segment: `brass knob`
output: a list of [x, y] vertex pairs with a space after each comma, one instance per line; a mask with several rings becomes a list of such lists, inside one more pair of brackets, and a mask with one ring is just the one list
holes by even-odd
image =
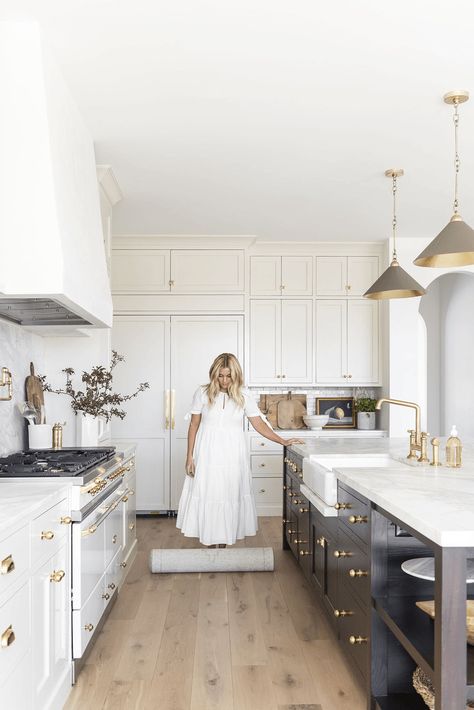
[[356, 515], [351, 515], [348, 519], [349, 523], [353, 524], [362, 523], [367, 523], [368, 521], [368, 516]]
[[299, 499], [294, 498], [293, 502], [295, 505], [299, 505], [303, 503], [303, 501]]
[[102, 481], [103, 480], [99, 477], [98, 477], [94, 479], [94, 483], [96, 484], [100, 484]]
[[302, 479], [303, 479], [303, 474], [301, 471], [299, 474], [299, 478]]
[[290, 459], [289, 459], [286, 457], [284, 457], [284, 463], [289, 463]]
[[351, 578], [356, 578], [367, 577], [368, 575], [368, 571], [360, 570], [350, 569], [348, 573]]
[[264, 467], [267, 465], [265, 463], [261, 463], [260, 465], [259, 463], [259, 467]]
[[114, 590], [116, 587], [115, 583], [110, 583], [108, 586], [109, 589]]
[[290, 491], [288, 494], [288, 498], [289, 496], [290, 498], [296, 495], [296, 494]]
[[84, 627], [85, 630], [90, 632], [94, 629], [94, 625], [89, 623], [90, 624], [86, 624]]
[[296, 544], [307, 544], [307, 541], [302, 539], [295, 539], [293, 542]]
[[297, 534], [297, 530], [287, 530], [287, 533], [290, 535]]
[[300, 556], [307, 556], [312, 554], [311, 552], [307, 551], [300, 550], [302, 551], [299, 552]]
[[60, 518], [60, 523], [63, 524], [71, 524], [72, 522], [72, 518], [69, 516], [64, 516]]
[[42, 531], [41, 535], [41, 539], [52, 540], [54, 537], [54, 532], [52, 531]]
[[349, 551], [339, 550], [335, 550], [333, 554], [334, 554], [334, 557], [339, 558], [349, 557], [353, 555], [353, 553]]
[[50, 574], [50, 582], [54, 582], [58, 583], [62, 581], [62, 580], [65, 576], [65, 571], [61, 570], [57, 571], [54, 571], [54, 572]]
[[284, 525], [290, 523], [290, 520], [286, 519], [282, 519], [282, 525]]
[[121, 562], [120, 565], [123, 569], [124, 568], [127, 566], [127, 562]]
[[106, 600], [106, 601], [110, 599], [110, 594], [108, 593], [104, 593], [103, 595], [102, 593], [102, 598]]
[[348, 640], [351, 645], [361, 644], [369, 642], [367, 637], [363, 637], [359, 635], [357, 636], [351, 635]]
[[300, 507], [299, 512], [303, 514], [304, 513], [310, 512], [308, 508], [301, 508]]
[[285, 483], [283, 486], [283, 490], [286, 491], [287, 489], [287, 487]]
[[322, 537], [316, 539], [316, 543], [322, 547], [324, 548], [326, 543], [326, 539], [322, 536]]
[[128, 496], [124, 496], [122, 499], [122, 503], [123, 501], [124, 503], [128, 501]]
[[10, 573], [14, 571], [15, 569], [15, 564], [12, 555], [10, 554], [0, 562], [0, 574], [5, 575]]
[[355, 613], [353, 611], [345, 610], [341, 610], [335, 609], [334, 612], [334, 616], [337, 618], [349, 616], [351, 616]]
[[112, 538], [112, 543], [115, 544], [116, 544], [117, 540], [117, 534], [114, 534]]
[[12, 645], [15, 640], [15, 634], [11, 624], [2, 634], [0, 640], [0, 645], [2, 648], [6, 648]]
[[339, 502], [335, 504], [334, 507], [337, 510], [342, 510], [349, 509], [352, 507], [351, 504], [347, 503], [339, 503]]
[[128, 524], [130, 525], [128, 526], [130, 531], [132, 531], [135, 527], [135, 523], [132, 522]]

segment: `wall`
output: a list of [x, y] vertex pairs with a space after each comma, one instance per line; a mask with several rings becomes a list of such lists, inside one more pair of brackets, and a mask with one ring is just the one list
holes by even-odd
[[[25, 399], [24, 386], [25, 378], [30, 374], [29, 369], [30, 361], [34, 362], [36, 371], [42, 373], [44, 366], [44, 343], [42, 338], [27, 331], [16, 325], [0, 320], [0, 368], [4, 366], [11, 370], [13, 379], [13, 401], [0, 401], [0, 457], [26, 447], [26, 422], [17, 410], [17, 404]], [[0, 388], [0, 395], [4, 395], [4, 388]]]

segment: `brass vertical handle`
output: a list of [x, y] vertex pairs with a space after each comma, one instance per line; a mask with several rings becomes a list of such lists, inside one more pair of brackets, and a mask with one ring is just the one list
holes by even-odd
[[165, 392], [165, 428], [167, 431], [170, 427], [170, 390], [167, 389]]
[[172, 389], [171, 392], [171, 429], [174, 430], [175, 426], [175, 397], [176, 393], [174, 389]]

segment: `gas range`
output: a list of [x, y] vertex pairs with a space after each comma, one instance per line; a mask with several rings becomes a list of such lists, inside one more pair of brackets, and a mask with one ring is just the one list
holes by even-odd
[[103, 461], [107, 461], [113, 457], [116, 447], [97, 447], [80, 449], [75, 448], [32, 450], [24, 451], [12, 454], [4, 458], [0, 458], [0, 477], [46, 477], [46, 478], [83, 476], [83, 474]]

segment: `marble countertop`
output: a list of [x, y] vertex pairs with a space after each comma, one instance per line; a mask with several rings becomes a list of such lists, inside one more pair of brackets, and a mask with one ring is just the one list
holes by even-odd
[[19, 479], [8, 479], [0, 481], [0, 538], [12, 533], [32, 518], [54, 504], [62, 494], [68, 495], [69, 486], [57, 481], [37, 482], [30, 482], [27, 487]]
[[[453, 469], [443, 466], [436, 468], [426, 464], [404, 462], [408, 447], [408, 439], [350, 440], [321, 440], [293, 446], [289, 449], [303, 456], [314, 454], [357, 454], [388, 453], [401, 463], [391, 468], [360, 468], [340, 467], [335, 472], [338, 480], [355, 490], [413, 529], [439, 545], [449, 547], [474, 547], [474, 446], [471, 442], [463, 447], [463, 468]], [[442, 461], [444, 457], [444, 441], [442, 438], [440, 452]]]

